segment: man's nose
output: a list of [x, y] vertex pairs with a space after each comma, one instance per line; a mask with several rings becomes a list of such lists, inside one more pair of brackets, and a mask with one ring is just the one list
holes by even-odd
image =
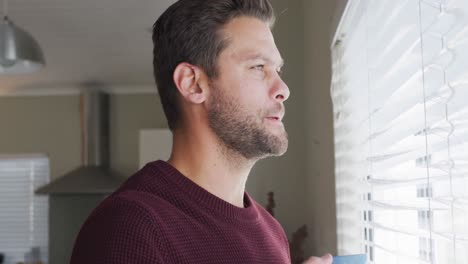
[[290, 91], [287, 85], [282, 79], [279, 75], [275, 83], [274, 95], [274, 99], [280, 102], [284, 102], [285, 101], [289, 98], [290, 92]]

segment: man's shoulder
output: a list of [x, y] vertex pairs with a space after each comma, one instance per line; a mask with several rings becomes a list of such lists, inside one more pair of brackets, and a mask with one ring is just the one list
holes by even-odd
[[261, 205], [256, 201], [253, 198], [252, 201], [257, 209], [259, 214], [259, 217], [262, 218], [262, 222], [266, 223], [270, 228], [276, 229], [279, 231], [283, 231], [282, 225], [281, 225], [277, 219], [273, 216]]
[[107, 197], [96, 206], [88, 217], [84, 225], [86, 227], [93, 222], [106, 221], [110, 219], [129, 217], [128, 221], [138, 221], [139, 217], [135, 217], [133, 216], [151, 215], [155, 215], [157, 212], [148, 205], [153, 204], [159, 204], [158, 190], [154, 186], [162, 185], [159, 182], [162, 177], [157, 169], [156, 162], [152, 162], [147, 164], [137, 171], [123, 182], [119, 188]]
[[155, 161], [147, 164], [132, 175], [113, 193], [102, 202], [100, 206], [108, 206], [117, 203], [133, 204], [135, 206], [139, 206], [143, 209], [148, 210], [156, 205], [164, 204], [164, 202], [167, 191], [173, 189], [173, 185], [167, 178], [164, 172], [160, 169], [161, 165], [161, 161]]
[[266, 228], [266, 231], [270, 233], [273, 236], [283, 241], [283, 245], [287, 248], [288, 248], [289, 244], [287, 236], [284, 229], [279, 221], [272, 215], [262, 206], [252, 199], [253, 202], [257, 208], [260, 217], [263, 224], [263, 228]]
[[[143, 192], [137, 191], [123, 191], [111, 195], [102, 201], [92, 212], [89, 216], [87, 222], [92, 221], [104, 221], [108, 219], [122, 219], [129, 218], [126, 220], [135, 220], [140, 221], [142, 217], [146, 218], [148, 217], [152, 218], [157, 215], [157, 211], [150, 207], [147, 201], [149, 200], [148, 195]], [[150, 197], [154, 201], [158, 197]]]
[[94, 210], [82, 226], [75, 242], [71, 263], [161, 263], [157, 245], [160, 245], [160, 231], [158, 227], [160, 212], [148, 206], [145, 200], [147, 195], [141, 192], [125, 191], [110, 196], [103, 201]]
[[104, 220], [116, 217], [120, 218], [127, 215], [131, 221], [139, 221], [139, 218], [149, 218], [153, 221], [164, 222], [171, 217], [175, 218], [183, 213], [185, 203], [182, 202], [183, 196], [177, 186], [169, 178], [161, 161], [155, 161], [147, 164], [130, 177], [113, 193], [102, 201], [92, 212], [88, 219], [97, 219]]

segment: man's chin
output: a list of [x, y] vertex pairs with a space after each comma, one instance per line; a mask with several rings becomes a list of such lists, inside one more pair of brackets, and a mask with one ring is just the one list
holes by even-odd
[[272, 143], [270, 154], [269, 156], [281, 156], [285, 154], [288, 148], [288, 140], [287, 135], [286, 133], [282, 135], [278, 137], [278, 135]]
[[263, 159], [270, 157], [279, 157], [285, 154], [287, 150], [287, 146], [285, 147], [280, 149], [280, 148], [275, 149], [271, 149], [270, 152], [266, 153], [262, 154], [264, 155], [257, 156], [254, 160], [258, 160]]
[[281, 147], [282, 148], [277, 149], [277, 151], [276, 151], [271, 155], [274, 156], [281, 156], [285, 154], [288, 148], [288, 144], [286, 142], [286, 145]]

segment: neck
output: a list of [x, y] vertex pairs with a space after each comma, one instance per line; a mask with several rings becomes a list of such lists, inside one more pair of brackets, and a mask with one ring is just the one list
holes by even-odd
[[[174, 167], [187, 177], [198, 185], [214, 195], [227, 202], [239, 207], [244, 207], [243, 201], [246, 183], [250, 172], [255, 162], [244, 158], [239, 154], [229, 149], [210, 131], [201, 131], [200, 133], [192, 132], [197, 130], [184, 129], [174, 131], [173, 136], [173, 144], [172, 153], [168, 163]], [[189, 133], [184, 131], [190, 131]]]

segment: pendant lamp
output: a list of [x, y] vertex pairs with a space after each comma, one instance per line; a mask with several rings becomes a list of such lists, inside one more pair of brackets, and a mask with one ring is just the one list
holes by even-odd
[[7, 17], [7, 1], [3, 0], [3, 11], [4, 15], [2, 20], [0, 22], [0, 74], [21, 74], [32, 73], [42, 68], [45, 64], [44, 56], [40, 47], [37, 42], [29, 33], [18, 27]]

